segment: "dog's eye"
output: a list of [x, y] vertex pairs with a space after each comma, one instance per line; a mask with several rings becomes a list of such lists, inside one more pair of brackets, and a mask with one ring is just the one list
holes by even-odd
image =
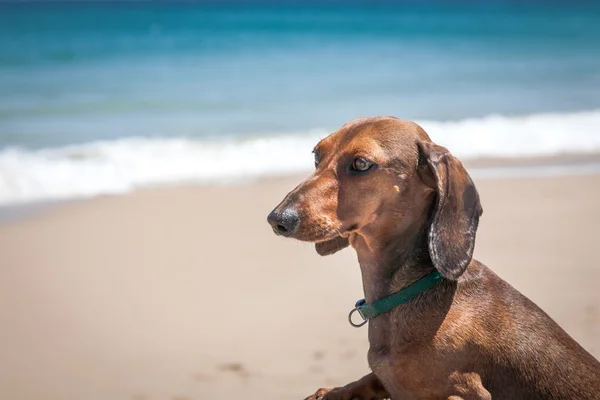
[[372, 162], [361, 157], [356, 157], [353, 161], [351, 165], [351, 170], [357, 172], [363, 172], [367, 171], [374, 165]]
[[319, 165], [320, 159], [320, 153], [316, 148], [314, 151], [313, 149], [314, 158], [314, 162], [315, 168]]

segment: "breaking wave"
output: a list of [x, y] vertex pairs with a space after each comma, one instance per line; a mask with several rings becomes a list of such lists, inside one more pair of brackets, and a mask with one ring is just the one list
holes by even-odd
[[[302, 172], [312, 169], [311, 149], [319, 139], [327, 135], [327, 130], [315, 130], [310, 132], [217, 140], [178, 138], [155, 139], [145, 138], [130, 138], [35, 150], [10, 147], [0, 150], [0, 205], [91, 196], [108, 193], [122, 193], [141, 187], [179, 183], [230, 184], [242, 183], [258, 177]], [[600, 111], [562, 114], [540, 114], [518, 117], [493, 116], [449, 122], [419, 121], [434, 141], [449, 148], [454, 155], [463, 158], [546, 156], [564, 153], [588, 153], [600, 151]]]

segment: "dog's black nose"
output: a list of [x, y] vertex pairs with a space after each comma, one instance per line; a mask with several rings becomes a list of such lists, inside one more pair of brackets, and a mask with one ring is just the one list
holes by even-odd
[[299, 225], [299, 217], [296, 211], [289, 209], [285, 209], [282, 211], [275, 209], [268, 216], [267, 221], [272, 227], [275, 233], [284, 236], [290, 236], [294, 234], [297, 230]]

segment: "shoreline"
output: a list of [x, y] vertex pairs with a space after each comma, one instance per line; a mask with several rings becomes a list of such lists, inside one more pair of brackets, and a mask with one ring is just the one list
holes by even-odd
[[[484, 158], [468, 159], [463, 162], [472, 178], [476, 180], [482, 179], [489, 180], [543, 178], [600, 174], [600, 153], [591, 153], [587, 154], [567, 154], [545, 157], [495, 158]], [[267, 182], [276, 182], [294, 179], [299, 182], [305, 178], [311, 171], [275, 175], [268, 175], [256, 177], [243, 182], [239, 180], [226, 180], [221, 183], [169, 182], [169, 183], [144, 186], [120, 193], [102, 193], [95, 195], [83, 197], [73, 197], [58, 199], [47, 199], [4, 205], [0, 205], [0, 226], [25, 219], [31, 218], [73, 204], [92, 201], [105, 197], [114, 197], [127, 196], [141, 191], [168, 190], [172, 188], [189, 188], [234, 187], [261, 184]]]

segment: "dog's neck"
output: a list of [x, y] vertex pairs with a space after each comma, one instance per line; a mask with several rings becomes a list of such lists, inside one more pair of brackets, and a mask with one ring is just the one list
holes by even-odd
[[[402, 289], [434, 270], [428, 251], [427, 230], [428, 214], [424, 213], [422, 217], [417, 219], [408, 226], [400, 227], [394, 235], [368, 235], [354, 234], [350, 239], [350, 243], [356, 251], [361, 270], [365, 300], [369, 303]], [[392, 238], [387, 240], [382, 240], [381, 237]]]
[[[428, 249], [428, 233], [431, 214], [426, 207], [411, 214], [421, 217], [405, 220], [410, 221], [407, 227], [396, 221], [396, 230], [393, 235], [389, 234], [390, 230], [373, 230], [382, 234], [354, 234], [349, 241], [357, 253], [362, 276], [365, 299], [368, 304], [403, 289], [434, 270]], [[449, 295], [436, 296], [436, 300], [432, 301], [430, 297], [422, 297], [419, 301], [420, 312], [415, 313], [405, 308], [401, 311], [401, 316], [391, 321], [388, 313], [369, 320], [370, 363], [378, 364], [377, 357], [384, 356], [392, 344], [397, 348], [434, 335], [439, 325], [434, 324], [426, 325], [421, 324], [422, 310], [429, 309], [426, 305], [433, 305], [437, 318], [441, 321], [451, 304], [453, 287], [448, 291], [440, 285], [429, 292], [442, 290]], [[388, 242], [382, 238], [391, 238]]]

